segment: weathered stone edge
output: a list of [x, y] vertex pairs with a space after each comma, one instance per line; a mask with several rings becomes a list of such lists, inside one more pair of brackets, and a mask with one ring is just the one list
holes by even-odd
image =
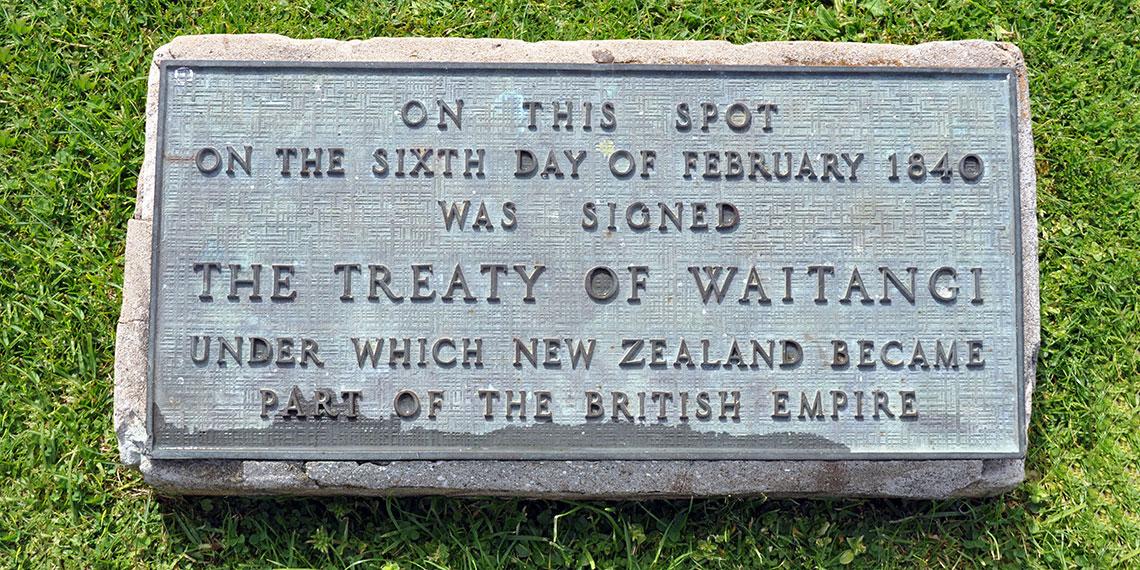
[[155, 460], [142, 458], [142, 470], [146, 480], [161, 493], [215, 495], [233, 494], [256, 495], [283, 494], [306, 495], [393, 495], [514, 496], [540, 498], [667, 498], [717, 495], [787, 497], [890, 497], [894, 498], [977, 497], [1013, 489], [1025, 477], [1021, 460], [859, 461], [525, 461], [409, 461], [375, 462], [326, 461]]
[[1024, 460], [834, 461], [530, 461], [407, 461], [383, 463], [255, 461], [153, 460], [145, 455], [151, 215], [153, 207], [158, 95], [158, 64], [165, 60], [194, 59], [296, 61], [410, 61], [687, 64], [934, 67], [991, 67], [1012, 69], [1017, 80], [1019, 125], [1018, 137], [1021, 210], [1024, 363], [1026, 418], [1030, 414], [1039, 342], [1039, 308], [1035, 172], [1026, 68], [1021, 51], [1011, 44], [982, 41], [934, 42], [914, 46], [812, 42], [773, 42], [736, 45], [719, 41], [691, 42], [629, 40], [531, 43], [500, 39], [378, 38], [360, 41], [296, 40], [274, 34], [181, 36], [155, 51], [148, 82], [145, 156], [139, 179], [135, 214], [128, 227], [123, 303], [116, 339], [114, 420], [122, 463], [142, 469], [145, 480], [161, 492], [173, 494], [433, 494], [600, 498], [726, 495], [899, 497], [914, 498], [991, 495], [1013, 489], [1024, 477]]

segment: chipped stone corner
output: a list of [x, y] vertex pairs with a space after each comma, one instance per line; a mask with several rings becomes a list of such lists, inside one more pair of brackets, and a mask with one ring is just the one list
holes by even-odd
[[[147, 220], [131, 219], [128, 223], [125, 256], [123, 299], [116, 332], [114, 402], [114, 422], [121, 462], [126, 466], [139, 467], [148, 441], [146, 418], [148, 390], [148, 361], [151, 260], [151, 223]], [[148, 178], [145, 174], [140, 176], [140, 186], [143, 178]]]
[[318, 461], [158, 460], [147, 456], [148, 435], [146, 426], [151, 237], [157, 141], [159, 64], [164, 61], [202, 59], [312, 61], [439, 61], [622, 64], [690, 64], [931, 67], [996, 67], [1013, 69], [1018, 91], [1022, 269], [1025, 402], [1028, 425], [1040, 338], [1036, 214], [1036, 184], [1027, 74], [1023, 54], [1012, 44], [983, 41], [935, 42], [911, 46], [814, 42], [777, 42], [736, 45], [721, 41], [690, 42], [629, 40], [531, 43], [499, 39], [377, 38], [362, 41], [296, 40], [276, 34], [181, 36], [156, 50], [149, 70], [144, 161], [138, 181], [136, 211], [128, 227], [122, 309], [116, 334], [114, 420], [122, 464], [140, 469], [145, 480], [163, 494], [419, 495], [504, 496], [617, 499], [737, 495], [783, 497], [828, 496], [919, 498], [975, 497], [999, 494], [1015, 488], [1024, 478], [1024, 459], [879, 461], [408, 461], [377, 462]]

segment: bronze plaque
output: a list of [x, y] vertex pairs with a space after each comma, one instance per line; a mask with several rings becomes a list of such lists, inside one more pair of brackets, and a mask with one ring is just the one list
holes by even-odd
[[158, 458], [347, 459], [786, 459], [1016, 457], [1025, 453], [1015, 90], [1010, 70], [427, 64], [322, 64], [177, 61], [162, 64], [155, 202], [149, 413], [152, 455]]

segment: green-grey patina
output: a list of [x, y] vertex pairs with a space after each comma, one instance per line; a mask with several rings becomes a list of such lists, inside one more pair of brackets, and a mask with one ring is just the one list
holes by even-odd
[[[149, 421], [155, 458], [372, 459], [452, 458], [689, 459], [997, 458], [1023, 456], [1025, 446], [1016, 88], [1010, 70], [684, 66], [242, 63], [179, 61], [163, 65], [161, 82], [152, 285]], [[358, 358], [351, 340], [402, 339], [482, 339], [484, 365], [422, 366], [388, 366], [386, 351], [376, 367]], [[251, 367], [218, 351], [219, 338], [275, 338], [314, 339], [321, 364]], [[592, 365], [574, 367], [565, 352], [557, 366], [515, 356], [514, 339], [597, 339]], [[959, 367], [885, 366], [880, 349], [896, 338], [909, 361], [915, 341], [924, 342], [932, 365], [935, 341], [958, 342]], [[343, 174], [303, 176], [296, 156], [286, 177], [277, 148], [344, 148]], [[289, 414], [286, 400], [295, 386], [311, 408], [319, 391], [360, 393], [352, 419], [343, 405], [337, 418]], [[236, 301], [227, 297], [229, 265], [263, 264], [260, 302], [250, 302], [251, 287], [240, 286]], [[598, 265], [617, 269], [618, 294], [605, 302], [589, 298], [581, 277]], [[508, 418], [501, 399], [488, 419], [478, 390], [528, 392], [528, 416]], [[665, 365], [619, 366], [633, 340], [663, 343]], [[452, 175], [412, 171], [423, 149], [456, 149]], [[525, 101], [570, 102], [573, 129], [551, 129], [550, 107], [538, 111], [534, 130]], [[926, 283], [942, 267], [955, 268], [962, 294], [953, 302], [940, 301]], [[922, 152], [932, 167], [945, 152], [954, 175], [908, 177], [906, 158]], [[716, 266], [739, 269], [723, 301], [698, 294]], [[473, 201], [467, 228], [446, 230], [441, 205]], [[419, 393], [424, 411], [411, 418], [398, 418], [392, 401], [401, 389]], [[542, 171], [552, 150], [558, 171], [519, 177], [521, 149], [532, 150]], [[879, 273], [884, 266], [905, 282], [910, 266], [919, 275], [911, 303]], [[749, 129], [730, 129], [723, 113], [737, 101], [754, 111]], [[415, 266], [433, 265], [433, 299], [416, 300]], [[251, 166], [212, 164], [202, 148], [217, 148], [219, 160], [249, 145]], [[368, 299], [368, 265], [384, 265], [391, 287]], [[485, 151], [484, 175], [463, 176], [464, 149]], [[400, 111], [412, 99], [423, 102], [428, 121], [410, 129]], [[290, 283], [272, 300], [273, 264], [291, 266]], [[888, 393], [895, 417], [872, 417], [874, 391]], [[857, 342], [875, 340], [876, 367], [858, 366]], [[633, 176], [614, 176], [609, 158], [629, 150]], [[550, 392], [551, 419], [535, 419], [534, 391]], [[630, 266], [647, 266], [646, 286], [633, 303]], [[497, 303], [492, 298], [486, 264], [505, 265]], [[963, 178], [956, 170], [968, 154], [985, 161], [981, 174]], [[732, 204], [740, 220], [717, 231], [717, 204]], [[213, 355], [195, 364], [193, 337], [213, 339]], [[802, 361], [780, 365], [782, 340], [802, 347]], [[692, 232], [694, 204], [707, 204], [710, 228]], [[834, 367], [834, 339], [850, 343], [850, 365]], [[463, 108], [461, 124], [436, 112], [436, 99]], [[494, 229], [470, 227], [480, 203], [487, 204]], [[983, 366], [967, 366], [969, 340], [981, 340]], [[590, 392], [604, 396], [602, 417], [586, 419]], [[702, 131], [702, 102], [717, 102], [718, 118]], [[726, 365], [734, 338], [744, 347], [745, 366]], [[466, 277], [450, 302], [442, 301], [458, 265]], [[916, 417], [904, 418], [897, 397], [916, 394]], [[219, 263], [210, 300], [203, 300], [208, 263]], [[776, 413], [773, 392], [788, 392], [789, 418]], [[428, 390], [443, 393], [436, 418], [428, 418]], [[626, 395], [633, 420], [614, 410], [615, 392]], [[753, 366], [750, 339], [773, 349]], [[657, 203], [663, 203], [690, 216], [676, 226]], [[707, 392], [714, 413], [699, 419], [696, 400]], [[739, 420], [719, 407], [740, 392]], [[660, 421], [654, 391], [674, 398]], [[679, 339], [687, 339], [696, 366], [679, 358]], [[654, 169], [644, 178], [643, 149], [656, 151]], [[543, 265], [528, 302], [524, 277]], [[613, 102], [614, 128], [604, 128], [603, 103]], [[681, 102], [690, 104], [692, 126], [682, 129]], [[730, 172], [730, 151], [743, 157], [740, 175]], [[865, 396], [863, 419], [854, 418], [855, 393]], [[857, 268], [868, 295], [851, 295]], [[834, 391], [850, 399], [833, 418]], [[811, 409], [816, 391], [823, 397], [824, 418]], [[827, 172], [824, 155], [847, 156]], [[765, 293], [747, 286], [753, 267]], [[681, 393], [690, 394], [688, 418], [679, 409]], [[767, 158], [763, 171], [754, 167], [750, 153]], [[281, 399], [267, 411], [264, 389]], [[773, 163], [791, 156], [784, 176]], [[891, 180], [889, 156], [896, 153], [896, 180]], [[513, 227], [503, 206], [515, 204]], [[402, 177], [395, 159], [406, 150]]]

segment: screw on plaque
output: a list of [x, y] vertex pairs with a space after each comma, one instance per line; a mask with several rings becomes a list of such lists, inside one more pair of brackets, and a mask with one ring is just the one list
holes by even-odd
[[597, 301], [609, 301], [617, 294], [618, 288], [617, 281], [618, 277], [615, 271], [605, 266], [598, 266], [589, 270], [586, 275], [585, 286], [588, 295], [593, 299]]
[[981, 158], [974, 154], [967, 154], [960, 159], [959, 169], [960, 174], [965, 181], [969, 182], [973, 182], [979, 179], [982, 175], [984, 171], [984, 166]]
[[177, 85], [185, 85], [189, 83], [193, 80], [194, 74], [193, 70], [188, 67], [178, 67], [173, 73], [173, 77]]

